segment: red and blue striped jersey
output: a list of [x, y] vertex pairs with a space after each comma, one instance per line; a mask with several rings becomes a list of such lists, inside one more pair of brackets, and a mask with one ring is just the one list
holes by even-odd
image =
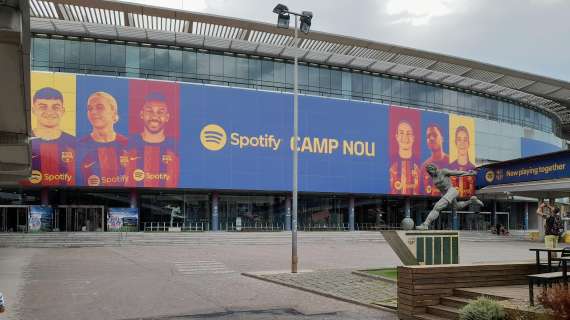
[[78, 185], [97, 186], [124, 186], [126, 181], [125, 171], [128, 161], [127, 150], [128, 144], [128, 140], [124, 135], [117, 134], [115, 141], [103, 143], [94, 141], [90, 135], [83, 137], [79, 140], [80, 145], [79, 158], [79, 168]]
[[177, 187], [179, 179], [179, 158], [177, 152], [176, 140], [167, 137], [162, 143], [153, 143], [145, 142], [139, 134], [130, 138], [128, 151], [129, 163], [127, 171], [127, 185], [138, 187]]
[[56, 185], [71, 186], [75, 184], [76, 175], [75, 160], [76, 156], [75, 139], [72, 135], [62, 132], [61, 136], [57, 139], [51, 140], [46, 140], [39, 138], [32, 140], [32, 170], [39, 171], [39, 175], [34, 173], [30, 181], [32, 184], [51, 185]]

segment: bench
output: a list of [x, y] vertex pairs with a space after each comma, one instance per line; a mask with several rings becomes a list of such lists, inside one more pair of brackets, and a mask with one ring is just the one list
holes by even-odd
[[534, 285], [542, 285], [545, 289], [547, 285], [551, 287], [553, 283], [562, 281], [564, 276], [562, 272], [552, 272], [548, 273], [545, 273], [528, 275], [529, 285], [529, 301], [531, 306], [534, 306]]

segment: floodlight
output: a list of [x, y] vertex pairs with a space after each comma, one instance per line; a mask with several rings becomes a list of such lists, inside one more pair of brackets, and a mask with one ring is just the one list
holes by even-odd
[[300, 29], [303, 33], [308, 34], [310, 29], [311, 23], [312, 18], [313, 16], [312, 12], [308, 11], [303, 11], [301, 16], [300, 19], [301, 22]]
[[273, 12], [279, 15], [283, 14], [284, 13], [288, 13], [288, 7], [282, 4], [278, 4], [273, 10]]
[[289, 29], [290, 15], [285, 13], [282, 13], [278, 15], [278, 21], [277, 26], [280, 28]]

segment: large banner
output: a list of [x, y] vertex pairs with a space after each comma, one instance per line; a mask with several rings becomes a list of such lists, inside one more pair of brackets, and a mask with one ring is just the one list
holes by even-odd
[[[300, 96], [299, 141], [292, 141], [292, 94], [170, 82], [109, 77], [34, 72], [32, 78], [32, 126], [37, 139], [33, 139], [34, 161], [32, 177], [24, 184], [69, 186], [174, 188], [291, 191], [293, 147], [299, 150], [299, 186], [301, 191], [356, 193], [366, 194], [439, 195], [424, 168], [430, 162], [440, 167], [467, 170], [474, 168], [475, 154], [475, 122], [472, 118], [456, 116], [403, 107], [309, 96]], [[469, 196], [474, 190], [474, 179], [456, 179], [461, 196]]]
[[28, 232], [50, 231], [52, 230], [53, 218], [53, 208], [46, 206], [30, 206], [28, 218]]
[[479, 170], [477, 176], [477, 187], [480, 188], [491, 185], [506, 184], [531, 181], [557, 179], [570, 177], [570, 159], [566, 152], [562, 152], [525, 159], [509, 161], [504, 163], [486, 165]]
[[135, 232], [139, 230], [139, 213], [138, 208], [108, 208], [107, 219], [107, 231], [126, 231]]

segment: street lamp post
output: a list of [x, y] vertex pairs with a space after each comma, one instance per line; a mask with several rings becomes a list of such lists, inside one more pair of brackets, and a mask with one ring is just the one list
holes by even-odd
[[307, 34], [311, 25], [312, 13], [304, 10], [301, 14], [289, 11], [285, 5], [279, 4], [274, 8], [273, 12], [278, 14], [278, 28], [289, 28], [289, 16], [294, 15], [294, 39], [293, 43], [295, 48], [294, 53], [294, 94], [293, 117], [293, 139], [294, 143], [293, 154], [293, 174], [292, 211], [292, 221], [291, 225], [292, 237], [292, 246], [291, 273], [297, 273], [298, 267], [297, 240], [298, 197], [298, 109], [298, 58], [297, 54], [298, 42], [298, 19], [301, 18], [301, 31]]

